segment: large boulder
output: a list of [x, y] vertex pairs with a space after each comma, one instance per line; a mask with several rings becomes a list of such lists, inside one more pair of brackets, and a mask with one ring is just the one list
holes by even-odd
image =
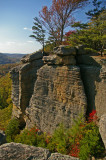
[[47, 160], [50, 155], [50, 154], [49, 150], [41, 148], [33, 147], [35, 146], [30, 146], [18, 143], [9, 143], [5, 144], [1, 146], [0, 147], [0, 160]]
[[31, 146], [23, 144], [17, 143], [8, 143], [6, 144], [5, 144], [1, 146], [0, 147], [0, 160], [78, 160], [78, 158], [75, 158], [70, 156], [64, 155], [57, 153], [52, 153], [52, 155], [48, 149], [45, 149], [38, 147]]
[[40, 52], [34, 52], [36, 53], [29, 54], [23, 57], [21, 60], [22, 63], [26, 63], [36, 60], [41, 59], [43, 56], [42, 52], [38, 51]]
[[65, 56], [72, 55], [76, 55], [76, 49], [73, 47], [62, 45], [58, 46], [60, 47], [55, 47], [54, 49], [54, 53], [57, 55]]
[[43, 59], [44, 63], [50, 65], [54, 65], [52, 64], [57, 65], [76, 65], [76, 61], [75, 56], [72, 55], [68, 56], [60, 56], [53, 54], [55, 55], [48, 56], [44, 56]]
[[49, 156], [48, 160], [79, 160], [79, 158], [72, 157], [67, 155], [63, 155], [59, 153], [52, 153], [50, 157]]

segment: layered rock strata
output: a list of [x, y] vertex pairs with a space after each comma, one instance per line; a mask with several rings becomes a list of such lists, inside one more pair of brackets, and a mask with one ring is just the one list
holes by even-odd
[[80, 160], [77, 158], [73, 157], [65, 155], [64, 155], [57, 153], [52, 153], [52, 155], [48, 149], [44, 149], [39, 147], [30, 146], [18, 143], [8, 143], [6, 144], [5, 144], [1, 146], [0, 147], [0, 160]]
[[82, 49], [82, 53], [80, 49], [80, 52], [78, 52], [76, 57], [77, 63], [79, 66], [81, 70], [81, 77], [83, 81], [86, 95], [87, 97], [87, 111], [88, 113], [92, 112], [93, 109], [97, 111], [97, 116], [100, 118], [105, 112], [106, 114], [106, 98], [105, 100], [106, 94], [106, 61], [105, 59], [100, 57], [100, 56], [90, 54], [86, 54]]
[[56, 54], [53, 56], [43, 57], [43, 58], [45, 65], [38, 70], [37, 73], [37, 79], [34, 86], [34, 91], [32, 96], [30, 100], [30, 104], [28, 108], [26, 110], [26, 127], [29, 128], [36, 124], [38, 128], [39, 128], [43, 131], [47, 132], [52, 133], [60, 123], [64, 123], [66, 127], [71, 127], [73, 123], [73, 120], [77, 118], [82, 112], [85, 116], [87, 103], [86, 102], [86, 96], [85, 96], [83, 84], [80, 75], [80, 69], [77, 65], [76, 67], [75, 53], [75, 49], [69, 49], [68, 47], [68, 51], [66, 55], [65, 54], [65, 48], [64, 50], [60, 49], [64, 46], [60, 47], [61, 48], [57, 48], [57, 53], [55, 49]]
[[102, 115], [99, 122], [99, 131], [101, 135], [104, 145], [105, 145], [105, 150], [106, 148], [106, 113]]
[[34, 88], [34, 84], [37, 78], [36, 74], [38, 69], [43, 65], [42, 57], [43, 57], [41, 52], [37, 52], [26, 56], [21, 60], [22, 64], [12, 69], [10, 73], [11, 74], [12, 82], [12, 92], [13, 110], [13, 114], [12, 112], [13, 117], [15, 117], [19, 118], [21, 122], [25, 125], [24, 117], [26, 108], [29, 106], [30, 99], [33, 93]]
[[[105, 102], [106, 92], [106, 61], [98, 56], [94, 54], [90, 53], [86, 52], [82, 46], [76, 47], [77, 49], [64, 46], [59, 46], [54, 49], [54, 54], [52, 55], [43, 57], [41, 52], [39, 52], [25, 56], [22, 60], [22, 64], [11, 71], [12, 83], [13, 81], [12, 88], [13, 112], [13, 117], [18, 117], [22, 123], [23, 121], [23, 127], [25, 124], [27, 128], [32, 128], [35, 124], [40, 130], [52, 133], [55, 128], [60, 124], [58, 123], [64, 123], [66, 127], [71, 127], [73, 123], [73, 119], [77, 118], [80, 113], [83, 113], [84, 116], [87, 108], [87, 112], [90, 113], [94, 109], [96, 110], [99, 118], [106, 112]], [[87, 101], [85, 100], [87, 96]]]

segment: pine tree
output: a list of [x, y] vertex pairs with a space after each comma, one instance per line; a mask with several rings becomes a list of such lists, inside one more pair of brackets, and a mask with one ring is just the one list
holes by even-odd
[[102, 3], [102, 1], [94, 0], [92, 1], [94, 8], [95, 9], [89, 10], [87, 13], [86, 11], [86, 16], [87, 14], [89, 18], [92, 19], [97, 19], [101, 12], [103, 12], [105, 9], [105, 7], [101, 7]]
[[45, 37], [45, 30], [43, 28], [42, 22], [40, 20], [40, 18], [39, 20], [36, 16], [34, 19], [34, 26], [32, 27], [33, 33], [34, 34], [29, 36], [36, 39], [36, 41], [40, 42], [43, 48], [43, 54], [44, 52]]

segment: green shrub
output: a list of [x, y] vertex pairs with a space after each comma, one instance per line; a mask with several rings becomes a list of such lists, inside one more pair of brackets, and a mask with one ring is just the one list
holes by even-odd
[[17, 143], [20, 143], [30, 145], [36, 145], [36, 141], [35, 136], [30, 135], [28, 130], [26, 128], [24, 131], [23, 129], [23, 133], [22, 131], [19, 135], [16, 136], [14, 141]]
[[76, 139], [79, 135], [80, 133], [81, 135], [82, 130], [81, 132], [81, 127], [79, 127], [84, 125], [84, 119], [82, 115], [83, 114], [79, 115], [79, 116], [75, 121], [74, 119], [73, 125], [70, 129], [69, 127], [68, 134], [70, 144], [74, 144]]
[[98, 127], [97, 126], [94, 122], [89, 122], [91, 123], [86, 123], [86, 124], [83, 129], [83, 133], [82, 131], [83, 136], [80, 142], [80, 149], [79, 156], [81, 160], [85, 160], [90, 156], [94, 156], [96, 158], [100, 156], [102, 156], [102, 154], [104, 151], [104, 146], [101, 139]]
[[49, 148], [47, 149], [51, 149], [49, 150], [53, 152], [56, 151], [63, 154], [67, 154], [67, 148], [68, 142], [67, 144], [68, 140], [67, 133], [66, 134], [65, 129], [63, 125], [62, 123], [55, 131], [51, 138], [51, 139], [47, 147]]
[[19, 135], [16, 136], [14, 141], [17, 143], [21, 143], [29, 145], [31, 145], [39, 147], [44, 147], [45, 149], [46, 145], [46, 138], [44, 134], [42, 133], [39, 134], [39, 130], [35, 127], [34, 127], [29, 130], [26, 129], [22, 131]]
[[4, 130], [4, 132], [6, 128], [10, 120], [11, 120], [12, 108], [13, 105], [11, 103], [7, 108], [1, 109], [0, 110], [0, 130]]
[[9, 73], [4, 76], [0, 78], [0, 109], [3, 109], [7, 107], [11, 104], [12, 104], [11, 95], [11, 83], [10, 74]]
[[84, 49], [87, 55], [88, 54], [96, 54], [99, 53], [95, 50], [91, 48], [84, 48]]
[[82, 126], [84, 126], [85, 122], [83, 117], [82, 114], [75, 120], [74, 119], [74, 123], [72, 127], [70, 129], [69, 127], [68, 133], [69, 143], [68, 154], [71, 156], [75, 157], [79, 157], [79, 153], [80, 149], [79, 143], [82, 137]]
[[39, 147], [46, 148], [47, 146], [47, 135], [43, 133], [39, 135], [37, 135], [37, 146]]
[[13, 118], [9, 123], [7, 127], [6, 128], [6, 132], [5, 130], [6, 136], [7, 143], [8, 142], [14, 141], [16, 135], [20, 132], [19, 127], [19, 121], [17, 119]]
[[81, 120], [83, 118], [78, 118], [77, 122], [76, 120], [74, 125], [69, 131], [69, 140], [70, 144], [69, 151], [69, 155], [76, 157], [78, 157], [82, 160], [86, 160], [90, 156], [94, 156], [96, 158], [103, 155], [105, 148], [104, 150], [104, 146], [100, 136], [99, 129], [97, 125], [97, 121], [98, 119], [96, 115], [96, 111], [94, 109], [90, 114], [88, 120], [89, 121], [83, 122], [85, 121]]

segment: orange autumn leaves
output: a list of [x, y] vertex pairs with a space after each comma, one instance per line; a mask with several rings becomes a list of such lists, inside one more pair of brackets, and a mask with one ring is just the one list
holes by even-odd
[[54, 37], [55, 41], [60, 41], [60, 45], [61, 44], [63, 40], [64, 32], [65, 28], [71, 25], [72, 24], [74, 20], [72, 16], [72, 12], [78, 9], [79, 8], [83, 7], [83, 6], [87, 0], [52, 0], [52, 4], [49, 9], [47, 6], [44, 6], [40, 12], [39, 11], [40, 15], [40, 16], [44, 25], [51, 35]]

